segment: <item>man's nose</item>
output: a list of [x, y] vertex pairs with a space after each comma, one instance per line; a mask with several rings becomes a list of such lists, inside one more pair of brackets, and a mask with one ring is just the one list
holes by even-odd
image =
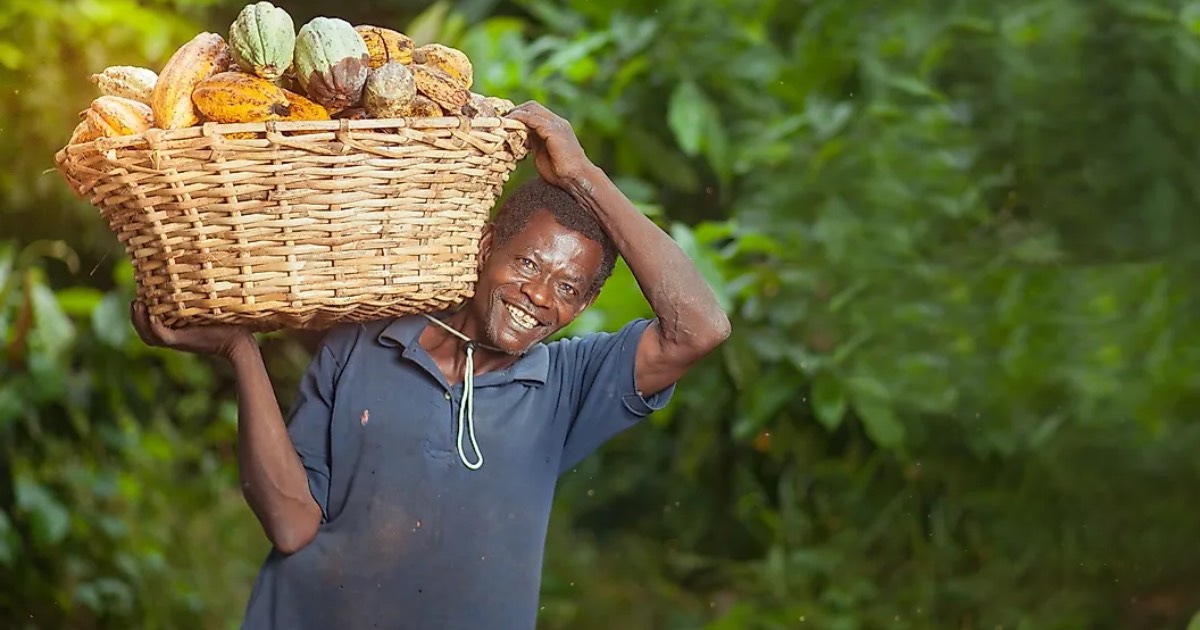
[[542, 279], [535, 279], [527, 282], [523, 285], [523, 291], [534, 306], [541, 308], [548, 308], [550, 305], [550, 298], [548, 286], [549, 283]]

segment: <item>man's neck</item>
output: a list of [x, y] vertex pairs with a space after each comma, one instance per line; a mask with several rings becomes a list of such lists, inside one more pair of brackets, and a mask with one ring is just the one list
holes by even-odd
[[[474, 317], [470, 309], [462, 308], [440, 320], [445, 324], [475, 342], [474, 358], [475, 375], [503, 369], [516, 362], [517, 357], [488, 347], [485, 342], [485, 326]], [[461, 381], [466, 358], [465, 354], [467, 342], [436, 324], [430, 323], [420, 337], [420, 343], [440, 367], [449, 382], [454, 383]]]

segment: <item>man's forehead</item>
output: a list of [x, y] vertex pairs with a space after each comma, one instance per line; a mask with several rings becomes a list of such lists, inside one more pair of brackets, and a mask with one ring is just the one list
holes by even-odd
[[511, 240], [515, 244], [525, 248], [550, 249], [567, 247], [577, 249], [597, 245], [585, 235], [577, 231], [561, 225], [548, 211], [538, 211], [532, 215], [520, 231], [515, 234]]
[[570, 272], [572, 276], [576, 276], [579, 281], [584, 281], [598, 270], [603, 258], [603, 251], [600, 244], [581, 233], [561, 225], [547, 212], [541, 212], [531, 217], [529, 222], [505, 244], [501, 246], [502, 250], [515, 255], [527, 256], [543, 264], [548, 264]]

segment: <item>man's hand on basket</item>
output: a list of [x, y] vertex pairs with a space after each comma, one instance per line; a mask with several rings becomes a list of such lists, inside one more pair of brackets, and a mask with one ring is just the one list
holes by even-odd
[[506, 116], [525, 124], [530, 130], [529, 143], [534, 154], [537, 168], [542, 178], [552, 185], [566, 189], [577, 183], [590, 163], [569, 122], [535, 101], [528, 101], [509, 111]]
[[199, 354], [219, 356], [232, 359], [235, 352], [249, 344], [253, 345], [255, 341], [252, 333], [241, 327], [225, 325], [201, 326], [176, 330], [166, 327], [158, 320], [150, 315], [146, 305], [135, 300], [131, 305], [131, 319], [134, 327], [141, 338], [147, 345], [174, 349]]

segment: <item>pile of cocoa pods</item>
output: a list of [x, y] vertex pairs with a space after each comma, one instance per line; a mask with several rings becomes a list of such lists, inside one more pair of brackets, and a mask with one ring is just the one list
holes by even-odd
[[208, 122], [237, 123], [375, 118], [379, 119], [452, 116], [485, 117], [502, 116], [514, 106], [510, 100], [473, 93], [473, 65], [465, 52], [435, 42], [418, 46], [402, 32], [372, 25], [354, 25], [335, 17], [315, 17], [296, 31], [292, 17], [283, 9], [263, 1], [245, 6], [230, 27], [228, 37], [205, 31], [179, 47], [159, 71], [133, 66], [111, 66], [90, 77], [100, 93], [81, 114], [70, 143], [86, 142], [99, 138], [143, 133], [151, 128], [174, 130]]

